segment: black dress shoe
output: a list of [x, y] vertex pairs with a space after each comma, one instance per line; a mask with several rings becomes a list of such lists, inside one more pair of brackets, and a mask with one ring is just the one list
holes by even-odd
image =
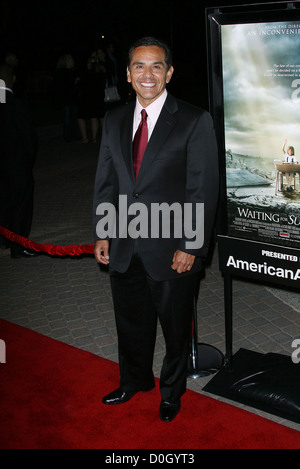
[[11, 258], [15, 258], [28, 257], [34, 257], [40, 254], [36, 251], [34, 251], [27, 249], [11, 249]]
[[181, 404], [180, 399], [174, 402], [162, 401], [161, 402], [159, 412], [160, 418], [161, 420], [166, 422], [170, 422], [175, 418], [179, 411], [181, 407]]
[[0, 237], [0, 249], [6, 250], [5, 249], [9, 248], [9, 241], [4, 239], [5, 238], [2, 238], [1, 234]]
[[[123, 390], [119, 388], [114, 391], [103, 397], [102, 401], [104, 404], [111, 405], [115, 405], [124, 403], [130, 400], [139, 390], [135, 391], [123, 391]], [[142, 392], [147, 392], [152, 390], [156, 386], [153, 386], [148, 388], [140, 390]]]
[[102, 400], [103, 403], [109, 405], [115, 405], [124, 403], [130, 400], [137, 392], [137, 391], [128, 392], [124, 391], [119, 388], [105, 396]]

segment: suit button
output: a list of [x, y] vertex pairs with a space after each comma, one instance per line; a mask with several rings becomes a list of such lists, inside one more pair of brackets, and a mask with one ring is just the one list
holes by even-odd
[[133, 197], [136, 199], [137, 198], [139, 198], [139, 193], [133, 193]]

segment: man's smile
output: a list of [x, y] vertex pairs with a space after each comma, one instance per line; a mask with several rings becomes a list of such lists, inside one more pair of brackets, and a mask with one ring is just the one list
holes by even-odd
[[153, 83], [145, 82], [141, 82], [140, 84], [144, 87], [152, 88], [153, 87], [157, 84], [155, 83], [151, 82]]

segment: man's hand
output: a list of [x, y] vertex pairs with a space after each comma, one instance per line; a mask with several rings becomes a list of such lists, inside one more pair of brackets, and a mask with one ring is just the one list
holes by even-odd
[[94, 254], [96, 259], [98, 263], [105, 264], [105, 265], [109, 264], [109, 241], [107, 240], [99, 240], [95, 242], [94, 250]]
[[172, 260], [173, 262], [172, 266], [171, 266], [173, 270], [177, 270], [178, 273], [182, 273], [188, 271], [190, 271], [194, 263], [195, 257], [195, 256], [184, 252], [179, 250], [177, 250], [174, 255]]

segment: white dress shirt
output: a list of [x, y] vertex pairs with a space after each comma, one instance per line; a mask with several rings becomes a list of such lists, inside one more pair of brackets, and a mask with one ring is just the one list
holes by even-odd
[[[148, 137], [148, 142], [150, 138], [156, 123], [166, 99], [167, 95], [166, 88], [160, 97], [158, 97], [154, 102], [149, 105], [145, 109], [147, 113]], [[138, 127], [141, 120], [141, 112], [143, 108], [136, 98], [136, 105], [134, 113], [133, 126], [133, 132], [132, 139], [133, 139]]]

